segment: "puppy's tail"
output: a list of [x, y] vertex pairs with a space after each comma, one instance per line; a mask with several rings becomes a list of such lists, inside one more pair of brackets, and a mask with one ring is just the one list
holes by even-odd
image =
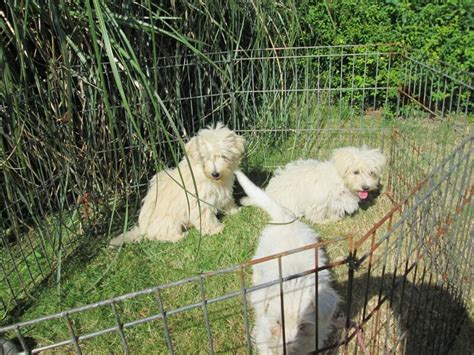
[[137, 226], [128, 231], [109, 241], [109, 247], [118, 247], [124, 244], [139, 241], [142, 236], [140, 232], [140, 230], [138, 226]]
[[252, 204], [257, 206], [263, 209], [269, 214], [273, 221], [284, 223], [293, 221], [295, 218], [291, 213], [280, 205], [275, 201], [266, 193], [261, 189], [254, 184], [244, 173], [239, 170], [236, 170], [235, 174], [240, 184], [249, 198], [252, 202]]

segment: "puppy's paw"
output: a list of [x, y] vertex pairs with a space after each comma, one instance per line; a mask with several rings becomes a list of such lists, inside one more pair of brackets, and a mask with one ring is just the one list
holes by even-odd
[[210, 227], [205, 231], [203, 231], [203, 234], [210, 235], [215, 235], [221, 233], [225, 227], [221, 224], [217, 225], [212, 227]]
[[118, 248], [127, 243], [128, 241], [129, 240], [125, 237], [127, 236], [123, 234], [119, 236], [110, 240], [108, 246], [110, 248], [114, 248], [112, 249]]
[[110, 248], [117, 248], [124, 244], [123, 238], [118, 237], [110, 240], [108, 246]]
[[231, 208], [230, 208], [224, 212], [226, 213], [224, 214], [231, 215], [238, 213], [240, 210], [240, 208], [236, 206], [235, 206]]
[[186, 235], [188, 233], [175, 233], [177, 234], [172, 234], [160, 237], [155, 238], [154, 240], [165, 242], [169, 242], [174, 243], [178, 242], [183, 239]]
[[240, 204], [243, 206], [249, 206], [253, 204], [253, 202], [251, 198], [247, 196], [244, 197], [240, 199]]
[[109, 247], [114, 248], [120, 247], [122, 245], [126, 243], [136, 242], [140, 241], [143, 237], [143, 236], [140, 232], [140, 230], [136, 227], [129, 231], [122, 234], [117, 237], [110, 240], [109, 243]]

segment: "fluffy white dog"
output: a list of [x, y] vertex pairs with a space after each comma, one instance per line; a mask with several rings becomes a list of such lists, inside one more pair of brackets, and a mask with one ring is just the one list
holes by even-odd
[[[270, 181], [265, 191], [279, 203], [290, 210], [298, 217], [304, 216], [313, 223], [325, 223], [340, 220], [344, 215], [354, 213], [359, 207], [359, 202], [367, 199], [370, 191], [378, 189], [381, 174], [386, 162], [386, 158], [379, 149], [370, 149], [365, 146], [360, 148], [352, 147], [345, 147], [334, 150], [329, 161], [307, 160], [300, 160], [290, 163], [283, 168], [276, 171], [274, 176]], [[252, 199], [245, 198], [240, 201], [244, 205], [254, 204]]]
[[[288, 354], [306, 354], [316, 349], [315, 338], [316, 327], [318, 327], [318, 348], [322, 348], [327, 337], [331, 331], [333, 316], [336, 310], [339, 297], [335, 290], [330, 286], [330, 276], [328, 270], [321, 270], [316, 275], [312, 273], [304, 276], [299, 276], [283, 282], [283, 296], [284, 310], [282, 319], [280, 292], [280, 287], [279, 283], [250, 292], [250, 302], [254, 309], [256, 318], [253, 334], [256, 345], [260, 354], [283, 354], [283, 331], [285, 338], [285, 346]], [[252, 183], [242, 172], [237, 171], [236, 175], [239, 182], [248, 196], [252, 198], [256, 205], [264, 209], [270, 216], [273, 222], [262, 231], [254, 259], [260, 258], [312, 244], [318, 242], [318, 236], [311, 228], [299, 221], [290, 213], [278, 204], [264, 192]], [[315, 265], [315, 253], [314, 248], [282, 257], [282, 277], [286, 277], [312, 270]], [[280, 279], [278, 260], [274, 259], [253, 265], [253, 285], [256, 286]], [[318, 253], [318, 267], [325, 265], [326, 259], [323, 253], [319, 248]], [[316, 276], [318, 280], [317, 320], [316, 317], [316, 299], [315, 280]]]
[[238, 209], [233, 198], [234, 172], [239, 166], [241, 157], [244, 151], [245, 139], [218, 122], [214, 128], [210, 127], [201, 130], [185, 145], [186, 155], [176, 168], [159, 172], [151, 179], [148, 191], [143, 201], [138, 220], [138, 226], [123, 235], [111, 240], [110, 245], [115, 246], [128, 242], [138, 241], [142, 238], [175, 242], [183, 238], [183, 228], [195, 227], [205, 235], [212, 235], [221, 232], [223, 228], [216, 215], [220, 211], [227, 213], [235, 213]]

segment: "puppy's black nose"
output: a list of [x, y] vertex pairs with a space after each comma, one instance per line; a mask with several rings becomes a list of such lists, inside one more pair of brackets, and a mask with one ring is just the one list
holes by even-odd
[[217, 172], [212, 172], [211, 176], [215, 179], [218, 179], [220, 176], [221, 175]]
[[363, 185], [362, 188], [364, 191], [368, 191], [369, 190], [369, 186], [365, 185]]

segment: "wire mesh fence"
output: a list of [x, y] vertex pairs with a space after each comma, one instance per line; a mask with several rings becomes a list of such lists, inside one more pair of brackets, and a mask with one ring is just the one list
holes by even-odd
[[[472, 240], [469, 203], [472, 191], [470, 120], [472, 116], [472, 82], [470, 76], [431, 68], [414, 55], [395, 45], [269, 49], [215, 53], [206, 61], [194, 56], [160, 59], [156, 69], [162, 78], [174, 78], [176, 86], [163, 88], [160, 108], [143, 101], [135, 104], [132, 118], [119, 103], [112, 105], [114, 123], [102, 104], [92, 108], [80, 104], [71, 116], [58, 114], [52, 106], [50, 126], [29, 130], [21, 121], [2, 134], [6, 155], [2, 189], [2, 220], [0, 256], [0, 304], [8, 325], [14, 322], [16, 312], [25, 312], [37, 286], [53, 276], [60, 283], [62, 269], [77, 249], [96, 243], [94, 237], [115, 234], [131, 225], [150, 173], [172, 164], [182, 155], [180, 143], [206, 124], [222, 121], [248, 138], [247, 157], [243, 163], [245, 170], [267, 173], [293, 159], [309, 157], [326, 158], [334, 147], [365, 144], [382, 149], [390, 157], [383, 189], [392, 204], [380, 220], [363, 235], [350, 235], [307, 248], [327, 248], [332, 261], [328, 267], [336, 276], [336, 286], [344, 299], [343, 314], [348, 320], [326, 347], [328, 352], [361, 348], [361, 338], [371, 353], [390, 352], [422, 353], [427, 349], [442, 354], [450, 347], [463, 322], [471, 322], [465, 310], [471, 293]], [[134, 339], [137, 332], [159, 329], [149, 338], [158, 351], [189, 353], [196, 344], [186, 338], [207, 339], [205, 352], [232, 351], [252, 352], [252, 314], [246, 296], [258, 287], [248, 284], [251, 265], [259, 260], [132, 293], [25, 322], [0, 328], [6, 337], [19, 339], [22, 349], [35, 353], [45, 350], [86, 352], [101, 342], [126, 352], [141, 349]], [[51, 337], [31, 344], [27, 335], [40, 326], [51, 330]], [[89, 88], [79, 69], [72, 74], [77, 96]], [[94, 313], [105, 313], [107, 321], [92, 326], [81, 321], [85, 313], [92, 318]], [[219, 289], [219, 278], [234, 278], [237, 289]], [[25, 110], [33, 112], [42, 99], [25, 102]], [[172, 301], [175, 293], [187, 295], [181, 304]], [[161, 126], [155, 115], [170, 118], [167, 126]], [[231, 338], [222, 328], [234, 329]], [[320, 271], [309, 265], [308, 274]], [[344, 254], [332, 254], [332, 250], [344, 250]], [[169, 124], [177, 128], [170, 134]]]
[[[472, 135], [461, 143], [406, 196], [404, 200], [397, 204], [362, 237], [348, 237], [316, 244], [220, 270], [206, 273], [176, 282], [147, 289], [10, 326], [1, 328], [1, 332], [13, 332], [20, 340], [25, 351], [39, 352], [57, 348], [81, 353], [81, 349], [86, 344], [95, 338], [110, 335], [113, 339], [106, 339], [127, 352], [131, 351], [127, 339], [134, 336], [129, 330], [150, 322], [162, 332], [162, 342], [156, 344], [157, 351], [179, 353], [192, 350], [181, 346], [179, 326], [188, 318], [199, 324], [191, 332], [199, 332], [201, 343], [207, 339], [207, 347], [200, 348], [205, 352], [226, 351], [232, 345], [243, 351], [251, 352], [251, 314], [246, 298], [249, 293], [261, 288], [307, 274], [316, 273], [322, 270], [309, 265], [307, 272], [260, 285], [248, 285], [245, 275], [253, 264], [270, 262], [290, 254], [323, 247], [330, 249], [332, 244], [346, 243], [349, 254], [328, 264], [327, 268], [340, 275], [336, 286], [344, 299], [343, 313], [350, 321], [324, 350], [355, 349], [361, 346], [357, 340], [359, 332], [363, 330], [366, 348], [372, 353], [406, 352], [411, 353], [447, 353], [463, 323], [470, 321], [465, 309], [471, 293], [472, 238], [466, 238], [472, 218], [472, 211], [469, 207], [472, 193], [472, 170], [469, 163], [473, 139]], [[21, 334], [28, 334], [31, 328], [46, 326], [52, 322], [59, 322], [69, 329], [70, 337], [31, 349]], [[242, 336], [231, 345], [219, 339], [220, 325], [218, 319], [226, 308], [231, 308], [237, 315]], [[87, 331], [79, 327], [81, 314], [97, 311], [110, 313], [110, 324]], [[147, 315], [130, 320], [121, 311], [127, 302], [151, 306]], [[222, 277], [234, 277], [240, 280], [241, 287], [226, 293], [216, 292], [215, 283]], [[188, 304], [171, 305], [174, 292], [189, 292], [191, 297]]]

